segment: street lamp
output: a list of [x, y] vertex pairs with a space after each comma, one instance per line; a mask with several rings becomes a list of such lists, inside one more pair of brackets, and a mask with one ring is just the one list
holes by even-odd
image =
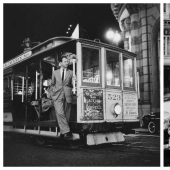
[[110, 40], [112, 44], [114, 44], [118, 45], [118, 44], [121, 39], [121, 35], [117, 32], [119, 31], [114, 31], [113, 29], [109, 29], [106, 34], [107, 39], [109, 39]]

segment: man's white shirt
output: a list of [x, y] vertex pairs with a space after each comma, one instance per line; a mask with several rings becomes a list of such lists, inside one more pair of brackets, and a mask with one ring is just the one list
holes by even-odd
[[[64, 79], [62, 80], [65, 80], [66, 74], [67, 69], [65, 67], [64, 72]], [[60, 73], [62, 79], [63, 68], [60, 68]]]

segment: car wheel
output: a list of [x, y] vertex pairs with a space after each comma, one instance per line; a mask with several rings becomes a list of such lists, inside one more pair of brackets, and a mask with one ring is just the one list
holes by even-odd
[[149, 132], [152, 134], [156, 133], [156, 126], [154, 122], [149, 122], [148, 127]]

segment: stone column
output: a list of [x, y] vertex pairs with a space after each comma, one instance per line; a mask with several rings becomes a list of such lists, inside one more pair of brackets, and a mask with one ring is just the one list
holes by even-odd
[[131, 52], [136, 53], [137, 55], [137, 69], [139, 73], [140, 79], [139, 77], [140, 89], [140, 97], [141, 97], [139, 101], [139, 113], [140, 119], [143, 115], [148, 114], [149, 114], [150, 110], [149, 97], [149, 84], [150, 86], [148, 79], [148, 58], [146, 57], [149, 57], [147, 51], [147, 47], [148, 47], [147, 43], [146, 28], [146, 21], [144, 24], [144, 19], [141, 18], [141, 10], [142, 10], [144, 5], [138, 4], [128, 4], [126, 5], [129, 13], [130, 13], [131, 25]]
[[131, 47], [129, 41], [131, 42], [130, 39], [131, 39], [130, 30], [130, 18], [128, 18], [130, 17], [126, 18], [123, 20], [122, 20], [120, 25], [122, 32], [122, 38], [124, 41], [124, 49], [128, 51], [131, 51]]

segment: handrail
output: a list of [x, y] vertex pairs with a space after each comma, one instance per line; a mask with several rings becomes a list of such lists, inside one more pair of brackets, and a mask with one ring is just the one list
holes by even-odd
[[11, 100], [13, 100], [13, 79], [11, 79]]
[[[75, 74], [76, 76], [75, 71], [75, 65], [76, 59], [72, 59], [73, 61], [73, 76], [75, 79]], [[75, 80], [74, 78], [73, 80], [73, 89], [72, 90], [74, 95], [76, 92]]]
[[22, 104], [24, 101], [24, 75], [22, 78]]
[[39, 73], [36, 71], [36, 79], [35, 92], [35, 100], [37, 100], [37, 82]]

